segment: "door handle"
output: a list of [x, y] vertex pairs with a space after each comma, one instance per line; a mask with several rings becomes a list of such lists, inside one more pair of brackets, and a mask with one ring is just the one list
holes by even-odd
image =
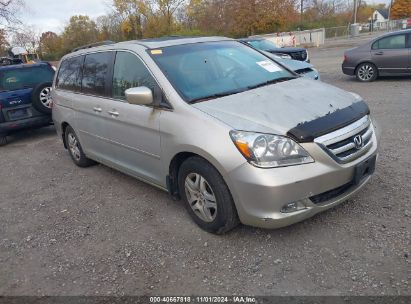
[[376, 52], [375, 55], [383, 55], [385, 53], [381, 51], [380, 52]]
[[93, 110], [96, 112], [100, 112], [98, 113], [102, 112], [102, 108], [98, 107], [94, 107]]
[[110, 111], [108, 111], [108, 114], [112, 115], [110, 116], [118, 117], [119, 116], [119, 112], [118, 112], [114, 110]]

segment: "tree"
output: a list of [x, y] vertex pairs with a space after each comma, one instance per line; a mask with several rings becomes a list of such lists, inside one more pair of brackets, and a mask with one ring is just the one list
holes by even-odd
[[400, 19], [407, 18], [411, 17], [411, 0], [395, 0], [392, 6], [390, 19]]
[[7, 40], [6, 33], [4, 29], [0, 29], [0, 56], [7, 56], [7, 51], [9, 47], [9, 44]]
[[40, 52], [42, 56], [45, 60], [56, 60], [60, 58], [63, 54], [62, 53], [62, 40], [60, 36], [53, 32], [49, 31], [47, 32], [42, 33], [40, 40]]
[[24, 4], [24, 0], [0, 0], [0, 25], [4, 25], [11, 26], [18, 24], [22, 21], [18, 18], [19, 11], [23, 8]]
[[98, 40], [98, 32], [96, 23], [87, 16], [81, 15], [71, 17], [68, 25], [66, 26], [62, 35], [62, 42], [63, 40], [62, 48], [65, 53], [68, 52], [77, 47], [95, 42]]

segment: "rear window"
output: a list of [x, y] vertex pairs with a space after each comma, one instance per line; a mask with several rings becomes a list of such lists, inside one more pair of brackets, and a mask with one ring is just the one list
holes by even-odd
[[387, 37], [379, 40], [374, 43], [372, 49], [401, 49], [406, 47], [406, 36], [404, 35], [396, 35], [394, 36]]
[[84, 56], [80, 56], [78, 57], [70, 58], [65, 60], [61, 63], [57, 79], [56, 80], [56, 87], [61, 89], [75, 91], [81, 92], [81, 87], [82, 65], [84, 60]]
[[0, 71], [0, 91], [4, 91], [17, 90], [25, 88], [32, 88], [41, 83], [52, 82], [54, 75], [54, 71], [50, 67], [46, 66], [35, 66], [33, 67], [17, 68], [13, 70]]

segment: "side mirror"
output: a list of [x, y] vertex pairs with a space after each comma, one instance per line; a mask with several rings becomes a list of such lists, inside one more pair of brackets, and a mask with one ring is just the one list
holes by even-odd
[[131, 104], [142, 105], [148, 105], [153, 103], [153, 95], [152, 90], [146, 87], [133, 87], [135, 88], [130, 88], [125, 91], [126, 100]]

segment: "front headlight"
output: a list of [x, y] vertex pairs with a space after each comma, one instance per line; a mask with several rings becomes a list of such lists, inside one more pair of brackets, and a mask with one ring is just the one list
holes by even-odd
[[254, 166], [264, 168], [269, 168], [304, 164], [314, 162], [310, 155], [298, 144], [290, 138], [282, 136], [267, 134], [233, 130], [229, 132], [234, 143], [243, 156]]

